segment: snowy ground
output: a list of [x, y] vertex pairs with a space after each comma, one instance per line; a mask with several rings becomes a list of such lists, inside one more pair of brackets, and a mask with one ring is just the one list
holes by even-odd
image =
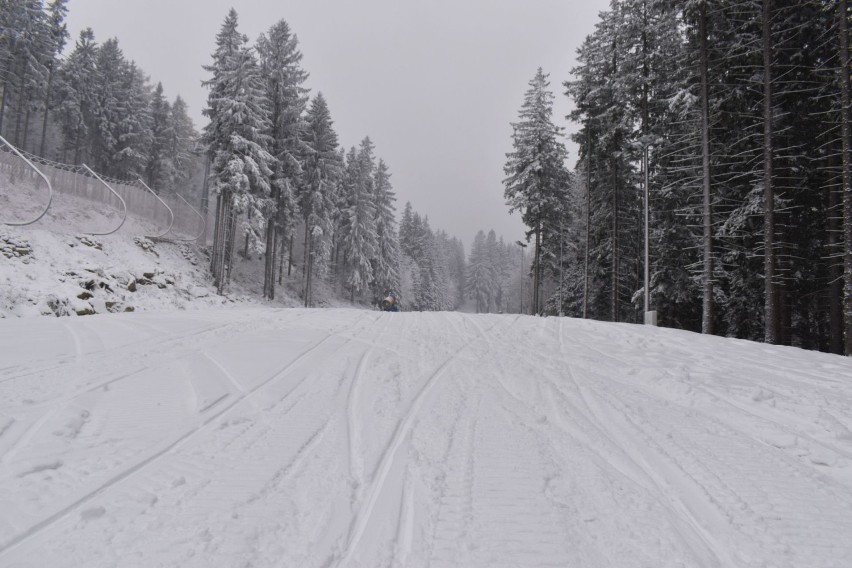
[[[168, 218], [160, 224], [131, 214], [116, 233], [108, 235], [92, 234], [109, 232], [123, 222], [119, 212], [100, 203], [56, 191], [46, 215], [34, 224], [20, 227], [3, 225], [4, 222], [24, 222], [37, 218], [47, 202], [47, 189], [31, 181], [17, 179], [10, 182], [6, 170], [0, 170], [0, 318], [48, 315], [67, 316], [112, 313], [129, 311], [202, 309], [216, 306], [260, 303], [263, 262], [256, 258], [249, 262], [239, 257], [226, 298], [215, 294], [207, 266], [208, 259], [205, 252], [187, 239], [198, 234], [197, 227], [189, 236], [179, 231], [171, 232], [166, 240], [154, 238], [168, 230]], [[281, 287], [276, 307], [300, 306], [300, 301]]]
[[0, 319], [0, 567], [282, 567], [493, 567], [497, 566], [624, 567], [850, 567], [852, 560], [852, 359], [662, 329], [553, 318], [413, 313], [386, 314], [355, 310], [256, 309]]

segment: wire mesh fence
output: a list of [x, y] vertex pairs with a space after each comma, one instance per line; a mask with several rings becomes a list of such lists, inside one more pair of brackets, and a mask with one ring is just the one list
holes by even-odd
[[[72, 225], [81, 232], [93, 234], [108, 234], [123, 225], [122, 218], [126, 206], [126, 215], [138, 221], [124, 226], [119, 230], [139, 232], [158, 238], [204, 244], [210, 232], [207, 219], [180, 194], [168, 192], [156, 194], [138, 180], [119, 180], [88, 171], [86, 167], [58, 163], [16, 149], [0, 138], [0, 224], [18, 225], [26, 224], [49, 206], [51, 214], [39, 218], [38, 223], [49, 223], [74, 217]], [[76, 207], [75, 215], [69, 211]]]

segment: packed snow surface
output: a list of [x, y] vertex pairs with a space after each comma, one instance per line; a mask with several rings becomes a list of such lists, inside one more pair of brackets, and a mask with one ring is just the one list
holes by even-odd
[[662, 329], [566, 319], [447, 313], [385, 313], [342, 309], [315, 310], [251, 308], [0, 320], [0, 564], [4, 567], [382, 567], [852, 567], [852, 361], [847, 358]]

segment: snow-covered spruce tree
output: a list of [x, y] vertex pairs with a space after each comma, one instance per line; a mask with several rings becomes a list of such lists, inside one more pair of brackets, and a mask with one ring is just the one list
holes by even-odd
[[361, 294], [368, 289], [374, 278], [372, 263], [376, 253], [377, 239], [375, 221], [376, 217], [373, 182], [374, 168], [373, 145], [368, 136], [362, 141], [357, 153], [352, 149], [347, 158], [346, 182], [344, 186], [348, 196], [346, 212], [341, 236], [345, 261], [344, 281], [350, 295], [350, 299], [354, 302], [356, 294]]
[[825, 90], [827, 78], [813, 72], [828, 56], [820, 2], [778, 1], [771, 4], [724, 2], [713, 12], [722, 16], [711, 20], [713, 41], [722, 52], [720, 69], [711, 67], [710, 92], [718, 113], [711, 140], [715, 148], [725, 149], [717, 155], [720, 165], [715, 173], [720, 204], [717, 210], [723, 222], [717, 233], [723, 248], [719, 269], [724, 321], [728, 334], [767, 342], [818, 344], [825, 308], [823, 291], [828, 287], [830, 267], [826, 221], [830, 211], [825, 188], [831, 185], [829, 148], [836, 146], [824, 135], [837, 127], [825, 124], [832, 98]]
[[380, 297], [391, 290], [399, 294], [400, 283], [399, 270], [399, 241], [396, 225], [396, 211], [395, 204], [396, 198], [390, 180], [390, 175], [387, 165], [380, 158], [374, 176], [374, 197], [376, 237], [376, 254], [373, 264], [374, 284], [373, 282], [374, 297]]
[[562, 132], [552, 121], [553, 94], [548, 89], [547, 75], [539, 68], [535, 76], [530, 82], [519, 116], [519, 122], [513, 124], [513, 152], [508, 154], [504, 172], [506, 176], [504, 194], [511, 211], [522, 210], [522, 220], [530, 228], [526, 237], [535, 236], [533, 275], [534, 280], [533, 301], [533, 312], [537, 314], [541, 311], [540, 291], [541, 277], [541, 250], [544, 216], [552, 209], [560, 187], [568, 180], [565, 165], [567, 153], [560, 139]]
[[91, 158], [94, 169], [107, 175], [114, 176], [115, 172], [114, 162], [116, 154], [117, 141], [115, 137], [117, 125], [121, 92], [119, 80], [126, 62], [115, 38], [111, 38], [103, 43], [99, 48], [96, 62], [93, 122], [91, 126]]
[[93, 120], [91, 127], [91, 165], [95, 170], [112, 177], [119, 177], [118, 153], [119, 149], [119, 123], [122, 118], [125, 91], [123, 82], [127, 73], [128, 63], [115, 38], [110, 38], [98, 48], [96, 63]]
[[[651, 0], [615, 1], [581, 51], [582, 72], [569, 86], [578, 110], [575, 116], [585, 127], [577, 139], [584, 164], [590, 165], [589, 227], [593, 291], [602, 289], [602, 273], [611, 269], [606, 256], [615, 250], [620, 282], [636, 283], [637, 271], [623, 269], [624, 262], [641, 267], [621, 245], [605, 248], [607, 224], [622, 244], [626, 235], [639, 235], [631, 208], [624, 208], [625, 188], [637, 188], [636, 137], [649, 131], [657, 139], [651, 156], [653, 299], [667, 325], [767, 340], [832, 350], [841, 318], [836, 263], [840, 227], [831, 211], [840, 211], [842, 124], [836, 35], [825, 31], [837, 26], [836, 4], [814, 1], [773, 0], [771, 4], [727, 1], [706, 5], [700, 0], [682, 4]], [[592, 315], [603, 307], [599, 292], [590, 305]], [[608, 183], [621, 194], [600, 197]]]
[[47, 79], [44, 89], [42, 108], [43, 112], [39, 151], [39, 155], [46, 158], [48, 124], [54, 101], [55, 77], [60, 65], [59, 57], [64, 49], [69, 36], [65, 20], [68, 10], [66, 5], [68, 0], [54, 0], [48, 7], [48, 28], [46, 56]]
[[150, 91], [146, 75], [131, 61], [124, 69], [121, 84], [118, 120], [116, 127], [116, 135], [115, 177], [130, 179], [140, 177], [144, 175], [152, 140], [151, 120], [149, 107]]
[[307, 151], [303, 168], [302, 192], [300, 196], [300, 209], [304, 217], [306, 228], [305, 252], [307, 260], [305, 295], [306, 305], [310, 305], [312, 296], [311, 283], [314, 274], [324, 275], [331, 259], [334, 231], [335, 190], [343, 173], [342, 165], [338, 151], [338, 140], [327, 104], [322, 94], [318, 93], [311, 102], [306, 119], [306, 126], [303, 132], [305, 147]]
[[448, 245], [448, 272], [450, 281], [453, 287], [450, 292], [452, 304], [452, 309], [458, 309], [464, 302], [465, 296], [466, 274], [466, 256], [463, 242], [456, 237], [452, 237]]
[[3, 92], [0, 101], [0, 134], [4, 134], [15, 145], [26, 149], [30, 118], [42, 96], [48, 73], [47, 63], [52, 59], [48, 19], [41, 0], [7, 0], [2, 7], [2, 23], [4, 27], [0, 33], [0, 76]]
[[452, 275], [453, 249], [454, 251], [452, 240], [445, 230], [438, 230], [435, 235], [436, 279], [439, 301], [436, 309], [440, 311], [449, 311], [457, 308], [456, 297], [455, 291], [459, 287], [453, 280]]
[[399, 227], [400, 261], [400, 288], [399, 293], [406, 298], [406, 305], [413, 310], [413, 301], [415, 290], [419, 288], [419, 267], [414, 258], [414, 214], [411, 202], [406, 202]]
[[186, 186], [192, 175], [193, 164], [197, 161], [193, 153], [198, 140], [198, 134], [188, 113], [187, 105], [181, 97], [177, 96], [170, 106], [167, 131], [171, 138], [167, 140], [168, 146], [169, 170], [170, 176], [167, 183], [168, 189], [173, 192], [185, 192]]
[[409, 201], [404, 210], [399, 232], [400, 244], [403, 260], [402, 264], [405, 268], [402, 278], [403, 282], [403, 294], [406, 299], [406, 305], [415, 310], [425, 310], [429, 309], [422, 300], [423, 290], [428, 289], [431, 284], [427, 281], [424, 288], [424, 280], [430, 280], [424, 276], [428, 271], [429, 260], [428, 256], [433, 238], [427, 222], [416, 211], [415, 213]]
[[90, 139], [93, 134], [94, 119], [96, 110], [96, 82], [98, 46], [90, 27], [81, 31], [74, 50], [66, 59], [59, 72], [58, 90], [59, 110], [59, 121], [64, 140], [63, 147], [63, 162], [70, 161], [76, 165], [89, 160]]
[[585, 129], [583, 140], [578, 140], [593, 165], [591, 172], [593, 190], [590, 217], [592, 251], [590, 269], [594, 283], [589, 305], [591, 318], [635, 321], [635, 309], [625, 309], [633, 293], [639, 253], [636, 235], [639, 207], [639, 193], [635, 185], [635, 164], [631, 161], [628, 149], [633, 123], [621, 74], [625, 65], [624, 39], [621, 28], [625, 19], [620, 4], [613, 1], [611, 11], [603, 13], [594, 33], [587, 38], [578, 54], [579, 66], [574, 71], [577, 80], [566, 84], [577, 108], [571, 117], [583, 123]]
[[479, 229], [473, 242], [467, 266], [466, 285], [466, 296], [475, 302], [476, 313], [486, 313], [492, 297], [491, 283], [493, 278], [493, 273], [488, 252], [485, 232]]
[[501, 261], [496, 232], [492, 229], [487, 233], [485, 244], [485, 252], [486, 260], [491, 276], [488, 283], [489, 290], [486, 311], [490, 313], [499, 311], [499, 307], [502, 296], [500, 291]]
[[163, 191], [169, 185], [169, 181], [172, 177], [170, 156], [172, 151], [171, 143], [174, 138], [173, 126], [170, 120], [170, 106], [163, 94], [162, 83], [158, 83], [152, 94], [150, 105], [151, 129], [151, 143], [146, 170], [146, 177], [148, 185], [157, 192]]
[[[302, 55], [298, 47], [298, 39], [291, 31], [286, 21], [282, 20], [272, 26], [269, 31], [258, 39], [257, 48], [260, 55], [261, 74], [265, 79], [265, 91], [269, 108], [270, 134], [272, 141], [271, 151], [275, 158], [272, 192], [275, 214], [268, 217], [266, 234], [264, 297], [274, 299], [276, 250], [279, 238], [294, 231], [299, 204], [304, 204], [306, 189], [302, 183], [302, 164], [309, 149], [304, 142], [302, 132], [305, 126], [303, 116], [308, 100], [308, 90], [302, 86], [308, 75], [301, 67]], [[307, 246], [309, 232], [308, 213], [302, 211], [305, 222], [305, 242]]]
[[212, 261], [212, 271], [218, 292], [222, 293], [228, 281], [233, 260], [233, 253], [237, 232], [237, 216], [244, 214], [244, 234], [258, 239], [273, 208], [270, 198], [271, 179], [276, 159], [268, 151], [271, 144], [268, 102], [254, 51], [247, 46], [247, 38], [237, 31], [237, 13], [232, 8], [217, 36], [217, 47], [212, 64], [204, 68], [214, 76], [205, 85], [209, 87], [208, 106], [204, 113], [211, 119], [205, 130], [205, 138], [212, 156], [210, 188], [217, 197], [217, 210]]
[[419, 286], [415, 291], [413, 300], [416, 307], [421, 311], [436, 311], [440, 309], [440, 293], [437, 272], [438, 259], [435, 249], [435, 235], [431, 229], [427, 217], [421, 217], [415, 213], [414, 221], [417, 228], [419, 281]]
[[420, 311], [453, 310], [461, 306], [465, 299], [467, 272], [464, 247], [460, 240], [449, 236], [444, 230], [432, 231], [427, 218], [415, 212], [409, 202], [405, 206], [399, 229], [400, 272], [400, 291], [406, 309]]

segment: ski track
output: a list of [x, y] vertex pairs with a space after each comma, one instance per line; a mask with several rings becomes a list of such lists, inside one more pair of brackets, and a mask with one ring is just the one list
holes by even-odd
[[[164, 456], [178, 448], [220, 418], [224, 416], [238, 404], [250, 398], [255, 393], [272, 382], [285, 376], [289, 370], [296, 366], [319, 349], [326, 342], [338, 334], [334, 330], [302, 352], [284, 367], [251, 389], [242, 391], [241, 395], [237, 397], [216, 412], [204, 418], [201, 425], [183, 433], [166, 445], [105, 481], [100, 486], [76, 499], [73, 503], [50, 515], [0, 545], [0, 556], [43, 531], [61, 519], [124, 480], [148, 467]], [[45, 414], [26, 434], [27, 441], [45, 423], [54, 412], [52, 411]], [[304, 379], [288, 392], [287, 396], [302, 385]], [[198, 335], [194, 332], [191, 336]], [[26, 439], [21, 444], [26, 444]], [[209, 330], [203, 330], [199, 334]]]
[[227, 324], [208, 326], [200, 330], [194, 331], [178, 337], [160, 338], [149, 337], [141, 340], [128, 343], [116, 348], [104, 348], [99, 350], [89, 351], [83, 350], [79, 334], [74, 331], [71, 324], [65, 324], [73, 339], [75, 347], [75, 356], [62, 356], [48, 365], [30, 370], [24, 373], [20, 373], [0, 380], [0, 384], [18, 380], [60, 369], [64, 372], [69, 364], [80, 364], [85, 363], [87, 359], [103, 354], [107, 355], [106, 360], [101, 362], [101, 364], [116, 360], [128, 355], [125, 350], [132, 352], [148, 353], [160, 346], [169, 344], [176, 340], [182, 340], [217, 332], [236, 324]]
[[[808, 488], [823, 486], [816, 478], [813, 470], [786, 458], [775, 448], [750, 441], [741, 429], [731, 429], [714, 416], [708, 416], [699, 409], [680, 405], [654, 389], [649, 389], [639, 382], [620, 378], [636, 367], [634, 362], [605, 353], [583, 341], [581, 346], [621, 365], [622, 373], [607, 375], [585, 372], [586, 377], [599, 376], [593, 381], [572, 379], [585, 404], [618, 447], [631, 450], [631, 459], [657, 487], [660, 497], [670, 499], [675, 516], [687, 520], [693, 534], [698, 536], [716, 558], [704, 558], [708, 565], [731, 566], [752, 565], [747, 558], [731, 556], [730, 551], [741, 549], [744, 540], [760, 540], [763, 549], [782, 554], [790, 549], [800, 552], [808, 549], [808, 541], [803, 541], [794, 546], [770, 536], [769, 525], [778, 524], [776, 532], [813, 536], [809, 527], [800, 520], [774, 511], [788, 508], [799, 501], [820, 503], [831, 523], [848, 526], [848, 534], [852, 534], [852, 520], [842, 512], [852, 510], [852, 500], [845, 493], [837, 493], [826, 499]], [[737, 423], [742, 424], [742, 415], [754, 417], [755, 412], [736, 404], [728, 404], [740, 412]], [[674, 412], [683, 412], [682, 419], [672, 421], [665, 429], [659, 425]], [[835, 554], [852, 553], [852, 548], [839, 546]], [[773, 427], [791, 432], [790, 428], [774, 422]], [[751, 466], [756, 455], [760, 455], [759, 466]], [[702, 557], [702, 550], [694, 550], [696, 557]], [[774, 492], [781, 496], [772, 503]], [[809, 557], [805, 551], [799, 561]], [[683, 436], [684, 442], [674, 443]]]
[[[170, 530], [172, 545], [162, 554], [162, 565], [206, 566], [213, 562], [238, 566], [409, 566], [413, 568], [541, 566], [755, 568], [771, 566], [846, 568], [852, 546], [836, 535], [852, 534], [852, 449], [847, 412], [851, 402], [839, 382], [812, 373], [792, 374], [783, 366], [792, 351], [767, 348], [780, 359], [765, 365], [746, 360], [716, 361], [709, 350], [694, 358], [687, 336], [658, 331], [640, 336], [627, 327], [572, 320], [558, 319], [459, 314], [344, 313], [327, 318], [322, 310], [245, 313], [225, 320], [197, 318], [191, 331], [165, 332], [151, 325], [144, 340], [109, 348], [91, 327], [65, 325], [74, 350], [51, 368], [15, 364], [0, 371], [0, 383], [28, 378], [50, 384], [52, 372], [77, 374], [81, 380], [0, 424], [0, 439], [14, 440], [0, 459], [4, 468], [60, 413], [100, 390], [187, 358], [218, 377], [204, 377], [204, 394], [196, 394], [199, 421], [82, 492], [0, 544], [0, 557], [13, 561], [56, 534], [63, 535], [74, 559], [99, 558], [98, 550], [70, 535], [84, 524], [103, 535], [107, 566], [145, 557], [144, 532]], [[245, 331], [294, 328], [321, 334], [286, 362], [263, 376], [241, 376], [215, 348]], [[98, 519], [111, 516], [110, 503], [138, 512], [120, 526], [97, 528]], [[62, 467], [62, 461], [44, 459], [21, 471], [23, 476], [45, 475]], [[88, 375], [98, 360], [113, 372]], [[793, 445], [773, 445], [778, 437], [793, 439]], [[194, 551], [178, 544], [203, 542]], [[755, 346], [733, 344], [745, 353]], [[137, 366], [117, 376], [114, 369]]]
[[[476, 341], [486, 340], [487, 336], [483, 334], [477, 338], [468, 340], [448, 357], [426, 378], [403, 417], [398, 422], [390, 441], [383, 451], [370, 485], [365, 501], [354, 516], [349, 536], [344, 547], [339, 555], [339, 559], [333, 565], [339, 567], [349, 566], [353, 559], [359, 544], [370, 521], [378, 499], [385, 489], [389, 473], [394, 464], [397, 454], [409, 435], [416, 418], [425, 401], [449, 366]], [[497, 327], [499, 321], [491, 327]]]

